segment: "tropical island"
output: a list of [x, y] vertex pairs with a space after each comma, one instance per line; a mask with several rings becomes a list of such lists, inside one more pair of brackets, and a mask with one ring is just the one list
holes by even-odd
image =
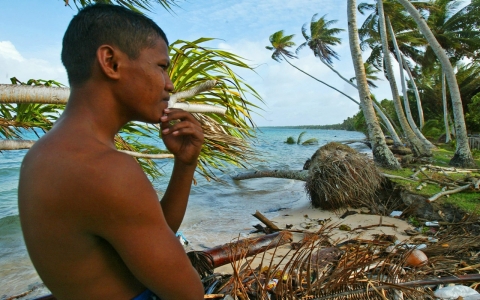
[[[336, 21], [316, 14], [300, 29], [305, 41], [295, 50], [294, 36], [279, 30], [270, 36], [267, 48], [275, 61], [287, 63], [306, 77], [333, 89], [359, 106], [360, 112], [338, 124], [277, 127], [293, 130], [292, 143], [283, 143], [288, 135], [279, 138], [275, 151], [309, 151], [309, 157], [294, 169], [270, 169], [264, 165], [251, 165], [261, 149], [253, 146], [258, 136], [252, 114], [259, 108], [255, 101], [268, 101], [238, 73], [255, 70], [245, 59], [229, 51], [207, 47], [212, 38], [200, 38], [194, 41], [176, 40], [169, 46], [171, 65], [168, 72], [176, 88], [170, 103], [191, 112], [202, 125], [206, 139], [197, 168], [200, 184], [210, 185], [229, 180], [244, 189], [250, 189], [248, 181], [268, 177], [293, 181], [291, 191], [303, 196], [295, 206], [279, 207], [271, 211], [249, 212], [262, 223], [255, 226], [255, 233], [240, 236], [235, 240], [215, 241], [217, 246], [184, 242], [192, 263], [202, 278], [206, 299], [349, 299], [450, 299], [444, 293], [454, 293], [442, 285], [455, 284], [461, 293], [451, 299], [474, 295], [480, 291], [480, 219], [477, 213], [480, 203], [480, 162], [479, 143], [475, 133], [480, 132], [480, 68], [478, 57], [480, 46], [479, 21], [480, 1], [442, 1], [412, 2], [405, 0], [381, 0], [358, 3], [348, 0], [348, 28], [334, 28]], [[12, 78], [10, 84], [0, 84], [0, 150], [4, 152], [30, 148], [35, 142], [35, 137], [51, 129], [67, 101], [70, 89], [54, 80]], [[172, 157], [161, 145], [149, 143], [158, 140], [158, 128], [152, 124], [129, 123], [115, 139], [117, 149], [134, 157], [154, 183], [164, 172], [161, 162]], [[359, 91], [357, 96], [350, 95], [302, 70], [293, 63], [299, 52], [308, 50], [338, 79]], [[342, 44], [337, 34], [348, 30], [350, 51], [356, 76], [349, 79], [335, 69], [334, 62], [338, 57], [335, 48]], [[7, 299], [31, 299], [47, 292], [40, 284], [0, 292]], [[123, 5], [145, 13], [149, 12], [149, 2], [157, 2], [168, 11], [181, 4], [173, 0], [145, 1], [121, 1], [109, 0], [104, 2]], [[363, 133], [362, 138], [331, 139], [326, 143], [313, 133], [322, 130], [343, 130]], [[378, 74], [387, 74], [392, 99], [376, 100], [374, 88], [380, 84]], [[345, 144], [367, 143], [371, 150], [356, 151]], [[65, 4], [81, 7], [94, 1], [64, 0]], [[368, 16], [361, 26], [357, 26], [357, 11]], [[278, 167], [282, 157], [267, 162]], [[287, 199], [290, 192], [286, 188], [283, 193]], [[362, 51], [369, 53], [363, 62]], [[233, 169], [238, 173], [223, 176]]]

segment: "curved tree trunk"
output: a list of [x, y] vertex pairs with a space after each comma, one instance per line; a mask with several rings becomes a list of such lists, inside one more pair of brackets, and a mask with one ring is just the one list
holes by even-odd
[[406, 70], [410, 80], [410, 82], [413, 88], [416, 100], [418, 113], [419, 115], [420, 129], [421, 131], [423, 127], [425, 122], [424, 120], [424, 116], [420, 95], [418, 89], [413, 76], [410, 70], [410, 68], [408, 64], [404, 55], [402, 53], [403, 67]]
[[[373, 101], [373, 105], [377, 113], [383, 121], [393, 140], [395, 145], [398, 146], [403, 145], [403, 144], [391, 122], [381, 108]], [[283, 56], [284, 60], [288, 63], [293, 67], [310, 77], [319, 82], [331, 88], [345, 96], [355, 103], [360, 106], [359, 102], [343, 92], [332, 86], [320, 80], [289, 62], [285, 56]], [[342, 75], [321, 59], [320, 60], [336, 73], [336, 74], [358, 90], [357, 86], [342, 76]]]
[[[57, 87], [37, 86], [22, 85], [0, 84], [0, 103], [28, 103], [51, 104], [67, 104], [70, 93], [70, 89]], [[174, 101], [169, 107], [180, 108], [192, 113], [210, 113], [225, 114], [226, 109], [223, 107], [205, 104], [196, 104], [185, 102], [176, 102], [177, 99], [191, 97], [199, 93], [210, 89], [215, 85], [216, 81], [211, 80], [189, 90], [180, 92], [178, 97], [174, 93], [172, 97]]]
[[442, 80], [442, 100], [443, 106], [444, 122], [446, 138], [445, 142], [448, 143], [451, 141], [451, 137], [448, 119], [448, 105], [447, 100], [446, 89], [445, 74], [442, 69], [441, 82]]
[[446, 75], [446, 79], [450, 90], [452, 105], [452, 109], [454, 114], [456, 137], [456, 151], [454, 157], [450, 160], [449, 164], [453, 166], [466, 167], [476, 167], [476, 165], [470, 150], [469, 145], [462, 104], [461, 95], [453, 68], [445, 52], [442, 48], [429, 28], [425, 21], [415, 7], [408, 0], [396, 0], [402, 4], [416, 22], [420, 30], [427, 40], [432, 49], [438, 58]]
[[387, 16], [385, 20], [391, 36], [392, 42], [394, 46], [397, 58], [399, 65], [400, 75], [400, 79], [402, 87], [402, 91], [404, 102], [405, 111], [407, 118], [409, 124], [415, 134], [422, 142], [425, 145], [431, 149], [437, 148], [427, 139], [425, 137], [415, 123], [413, 119], [411, 111], [408, 97], [408, 93], [406, 83], [406, 81], [403, 70], [403, 64], [404, 66], [402, 55], [398, 46], [394, 32], [388, 16]]
[[[36, 141], [32, 140], [8, 140], [0, 139], [0, 151], [7, 150], [16, 150], [29, 149], [33, 146]], [[165, 154], [151, 154], [131, 151], [125, 150], [117, 150], [134, 157], [140, 158], [155, 159], [167, 159], [174, 158], [174, 155], [169, 153]]]
[[387, 41], [387, 34], [386, 30], [385, 17], [383, 9], [383, 4], [382, 0], [377, 0], [378, 13], [379, 17], [380, 32], [384, 61], [384, 69], [386, 70], [392, 93], [392, 96], [395, 108], [400, 124], [405, 135], [415, 156], [431, 156], [432, 154], [430, 148], [421, 141], [415, 134], [407, 122], [399, 95], [391, 62]]
[[387, 146], [385, 140], [384, 136], [374, 112], [366, 77], [359, 41], [356, 17], [356, 0], [348, 0], [347, 5], [348, 22], [349, 40], [352, 59], [353, 61], [360, 100], [364, 116], [366, 121], [369, 134], [372, 145], [372, 149], [374, 160], [381, 166], [392, 169], [400, 169], [401, 167], [399, 163]]
[[237, 174], [231, 177], [234, 180], [240, 180], [258, 178], [271, 177], [275, 178], [290, 179], [298, 180], [302, 181], [306, 181], [309, 175], [309, 170], [263, 170], [261, 171], [254, 171]]

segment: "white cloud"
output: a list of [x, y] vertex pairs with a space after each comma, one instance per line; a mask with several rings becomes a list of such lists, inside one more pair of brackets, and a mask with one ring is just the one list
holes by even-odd
[[0, 57], [5, 57], [3, 58], [19, 61], [21, 62], [25, 60], [18, 52], [13, 44], [9, 41], [0, 41]]
[[46, 60], [41, 57], [37, 58], [25, 58], [10, 41], [0, 41], [0, 83], [10, 83], [10, 77], [16, 77], [20, 80], [25, 81], [29, 79], [36, 79], [55, 80], [64, 84], [68, 84], [66, 73], [59, 60], [57, 61], [50, 61]]
[[[265, 103], [262, 107], [266, 111], [260, 112], [263, 117], [255, 117], [256, 123], [261, 126], [276, 125], [329, 124], [338, 123], [358, 112], [358, 106], [346, 97], [309, 77], [291, 66], [285, 61], [279, 63], [271, 59], [271, 52], [264, 48], [270, 42], [266, 39], [261, 41], [249, 40], [241, 40], [234, 43], [220, 42], [216, 47], [230, 51], [247, 59], [249, 64], [256, 66], [256, 73], [240, 71], [241, 76], [260, 93]], [[302, 70], [344, 92], [354, 98], [358, 98], [356, 90], [339, 78], [310, 53], [305, 52], [300, 59], [290, 60], [290, 62]], [[348, 70], [343, 69], [339, 72], [346, 72], [349, 76]]]

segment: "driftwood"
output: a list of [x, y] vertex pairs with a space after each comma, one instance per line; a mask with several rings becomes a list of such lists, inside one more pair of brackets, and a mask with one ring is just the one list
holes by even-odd
[[306, 181], [309, 175], [307, 170], [265, 170], [261, 171], [254, 171], [237, 174], [232, 176], [232, 180], [241, 180], [257, 178], [271, 177], [275, 178], [292, 179], [297, 180]]
[[400, 176], [388, 174], [386, 173], [382, 173], [383, 176], [387, 178], [398, 179], [404, 180], [408, 181], [417, 182], [418, 180], [413, 179]]
[[252, 215], [259, 220], [269, 228], [274, 231], [280, 231], [280, 227], [279, 229], [275, 224], [274, 225], [271, 221], [258, 211], [256, 211], [255, 214]]
[[200, 275], [203, 278], [213, 273], [213, 269], [233, 262], [244, 258], [249, 257], [276, 247], [283, 245], [292, 241], [292, 233], [283, 231], [259, 237], [261, 238], [251, 238], [240, 240], [222, 245], [202, 251], [192, 251], [187, 253], [194, 267]]
[[448, 190], [438, 193], [427, 199], [427, 202], [432, 202], [445, 195], [448, 195], [461, 192], [462, 191], [469, 189], [471, 186], [471, 184], [467, 184], [469, 185], [462, 186], [452, 190]]

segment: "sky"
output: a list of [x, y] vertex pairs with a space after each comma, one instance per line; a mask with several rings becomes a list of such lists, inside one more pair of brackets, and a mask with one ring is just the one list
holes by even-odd
[[[347, 79], [355, 76], [349, 49], [347, 26], [346, 1], [334, 0], [297, 0], [293, 1], [275, 0], [180, 0], [173, 13], [169, 13], [159, 5], [155, 5], [146, 15], [153, 19], [166, 33], [170, 43], [178, 39], [193, 40], [203, 37], [216, 38], [205, 46], [228, 50], [242, 57], [251, 65], [255, 67], [255, 71], [240, 72], [241, 77], [252, 86], [263, 97], [263, 103], [256, 101], [252, 96], [248, 99], [260, 106], [252, 116], [257, 126], [325, 125], [339, 123], [358, 112], [358, 106], [347, 98], [308, 77], [284, 62], [279, 63], [271, 59], [272, 52], [264, 47], [270, 45], [269, 36], [279, 30], [284, 30], [286, 34], [295, 34], [294, 40], [297, 46], [305, 41], [301, 33], [302, 25], [310, 22], [314, 14], [325, 15], [328, 20], [338, 20], [334, 27], [345, 29], [339, 36], [343, 43], [333, 49], [340, 55], [340, 60], [334, 61], [334, 67]], [[62, 37], [70, 20], [77, 12], [76, 7], [65, 6], [63, 0], [21, 0], [17, 1], [2, 1], [0, 12], [0, 83], [10, 83], [9, 78], [14, 76], [23, 81], [33, 78], [38, 79], [52, 79], [68, 85], [67, 76], [60, 59]], [[334, 86], [357, 100], [358, 92], [338, 77], [315, 57], [310, 49], [306, 46], [292, 62], [301, 69]], [[378, 88], [372, 91], [378, 99], [392, 98], [386, 79], [378, 82]], [[365, 17], [358, 14], [358, 26], [362, 23]]]

